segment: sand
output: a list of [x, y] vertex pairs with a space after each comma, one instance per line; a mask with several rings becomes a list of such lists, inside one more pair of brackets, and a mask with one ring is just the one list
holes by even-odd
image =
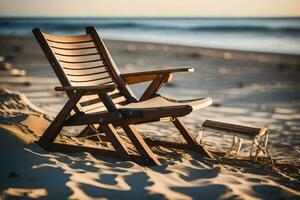
[[[206, 119], [218, 120], [253, 126], [269, 128], [269, 146], [276, 166], [272, 170], [264, 158], [255, 161], [246, 157], [250, 144], [245, 144], [240, 155], [236, 158], [205, 159], [196, 153], [159, 147], [152, 148], [162, 162], [162, 166], [149, 167], [110, 158], [96, 157], [88, 153], [68, 154], [47, 152], [34, 143], [41, 135], [66, 101], [66, 96], [53, 90], [59, 83], [37, 44], [32, 38], [0, 37], [0, 54], [7, 63], [11, 63], [11, 69], [4, 69], [0, 71], [0, 195], [3, 199], [15, 197], [25, 198], [68, 199], [127, 199], [131, 198], [148, 199], [298, 199], [300, 194], [299, 158], [300, 146], [299, 139], [300, 121], [300, 57], [287, 55], [246, 52], [143, 43], [115, 41], [105, 41], [122, 73], [176, 67], [191, 66], [195, 68], [195, 73], [176, 74], [172, 83], [162, 88], [161, 93], [166, 96], [179, 99], [211, 96], [214, 101], [213, 106], [187, 116], [184, 120], [195, 136], [201, 131], [201, 124]], [[144, 135], [164, 139], [182, 140], [169, 123], [152, 123], [137, 127]], [[215, 151], [226, 151], [231, 144], [232, 136], [206, 131], [204, 139], [207, 147]], [[83, 141], [69, 136], [78, 134], [79, 127], [64, 130], [62, 135], [57, 140], [78, 144]], [[145, 83], [133, 87], [135, 93], [140, 96]], [[26, 74], [16, 72], [16, 70], [25, 70]], [[88, 145], [95, 145], [91, 141]]]

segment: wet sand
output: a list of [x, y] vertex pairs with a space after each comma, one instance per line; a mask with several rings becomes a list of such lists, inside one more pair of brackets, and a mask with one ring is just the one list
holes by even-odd
[[[158, 44], [116, 41], [105, 41], [115, 61], [123, 73], [168, 68], [190, 66], [196, 68], [194, 73], [175, 73], [172, 83], [164, 86], [160, 93], [165, 96], [178, 99], [189, 99], [209, 96], [214, 100], [213, 105], [183, 118], [195, 136], [200, 133], [202, 122], [206, 119], [217, 120], [259, 127], [269, 128], [269, 145], [275, 164], [273, 170], [261, 163], [245, 158], [251, 144], [244, 144], [239, 158], [205, 159], [194, 153], [158, 147], [153, 149], [163, 162], [164, 166], [144, 167], [131, 162], [125, 162], [112, 159], [94, 157], [87, 153], [75, 154], [70, 155], [46, 152], [32, 142], [38, 139], [67, 99], [65, 95], [54, 91], [54, 87], [60, 85], [42, 52], [33, 38], [0, 37], [0, 54], [15, 70], [0, 70], [0, 122], [1, 150], [0, 197], [16, 196], [36, 198], [40, 197], [86, 199], [99, 197], [113, 199], [136, 197], [154, 199], [195, 199], [199, 198], [210, 199], [222, 198], [227, 199], [258, 199], [265, 198], [270, 199], [295, 198], [299, 197], [300, 191], [299, 179], [300, 123], [300, 58], [296, 56], [211, 49]], [[169, 123], [152, 123], [138, 126], [143, 135], [163, 139], [182, 140]], [[216, 151], [224, 151], [231, 146], [232, 136], [206, 131], [204, 139], [207, 147]], [[79, 128], [65, 129], [59, 140], [80, 143], [69, 136], [78, 133]], [[132, 86], [136, 96], [140, 96], [146, 84]], [[17, 70], [25, 70], [26, 74], [19, 72]]]

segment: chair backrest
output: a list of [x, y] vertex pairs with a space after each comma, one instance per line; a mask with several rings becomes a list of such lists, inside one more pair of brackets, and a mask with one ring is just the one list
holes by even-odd
[[[109, 84], [113, 83], [117, 85], [117, 89], [109, 94], [115, 104], [126, 104], [129, 102], [137, 101], [127, 84], [121, 79], [119, 71], [112, 59], [110, 54], [107, 49], [102, 40], [99, 36], [94, 27], [86, 27], [86, 35], [72, 36], [57, 36], [44, 33], [38, 28], [33, 29], [33, 33], [40, 45], [60, 81], [63, 86], [87, 86]], [[82, 98], [77, 106], [79, 111], [88, 112], [96, 112], [105, 110], [104, 106], [97, 95], [90, 95]]]

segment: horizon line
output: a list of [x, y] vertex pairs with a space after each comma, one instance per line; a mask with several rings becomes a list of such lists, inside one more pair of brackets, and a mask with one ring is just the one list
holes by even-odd
[[237, 18], [242, 19], [240, 18], [251, 19], [267, 19], [286, 18], [291, 18], [289, 19], [296, 18], [300, 18], [300, 14], [299, 16], [291, 16], [287, 15], [277, 16], [231, 16], [174, 16], [125, 16], [15, 16], [11, 15], [1, 16], [0, 14], [0, 18], [23, 18], [27, 19], [40, 18], [67, 19], [69, 18], [86, 19], [96, 19], [100, 18], [105, 19], [105, 18], [110, 19], [120, 19], [124, 18], [131, 19], [135, 18], [146, 19], [156, 19], [154, 18], [161, 19], [180, 19], [178, 18], [185, 19], [194, 18], [213, 19], [233, 19]]

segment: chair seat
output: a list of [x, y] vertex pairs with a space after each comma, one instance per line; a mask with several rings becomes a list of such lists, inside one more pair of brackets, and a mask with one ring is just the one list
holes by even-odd
[[193, 111], [201, 109], [206, 107], [212, 104], [212, 100], [210, 97], [198, 99], [186, 100], [175, 100], [160, 96], [157, 96], [147, 100], [134, 103], [130, 103], [126, 105], [119, 107], [119, 109], [146, 109], [163, 108], [170, 107], [185, 106], [189, 106], [192, 110]]
[[145, 101], [144, 101], [133, 103], [118, 107], [119, 110], [124, 113], [127, 112], [127, 113], [142, 112], [143, 118], [151, 119], [155, 120], [156, 119], [167, 117], [179, 117], [184, 116], [192, 112], [193, 111], [201, 109], [208, 106], [212, 104], [212, 99], [208, 97], [206, 98], [190, 100], [179, 100], [181, 101], [166, 98], [161, 96], [157, 96]]

